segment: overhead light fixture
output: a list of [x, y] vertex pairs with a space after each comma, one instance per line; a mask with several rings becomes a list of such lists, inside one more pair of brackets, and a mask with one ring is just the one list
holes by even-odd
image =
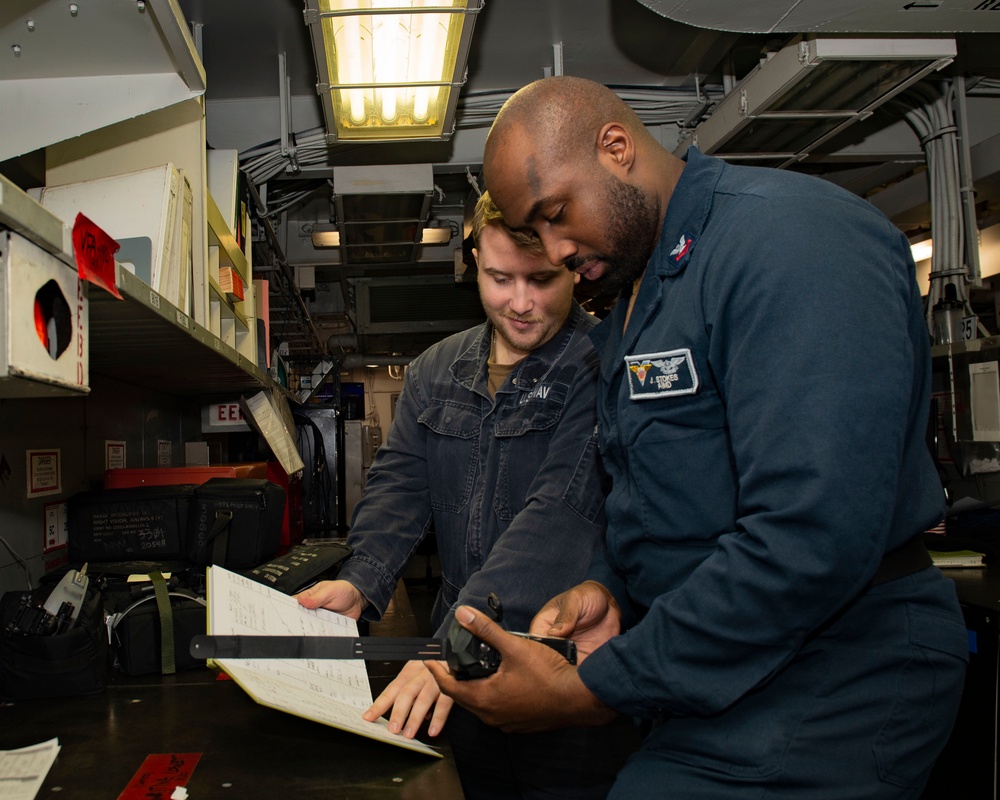
[[444, 225], [445, 226], [424, 227], [420, 239], [420, 244], [424, 245], [443, 244], [448, 244], [452, 237], [452, 231], [450, 226]]
[[365, 141], [448, 139], [453, 133], [459, 90], [466, 80], [466, 66], [475, 18], [484, 0], [306, 0], [304, 15], [310, 31], [318, 74], [317, 89], [323, 106], [328, 143], [342, 140]]
[[933, 251], [933, 242], [930, 238], [911, 244], [911, 254], [915, 264], [931, 258]]
[[335, 248], [340, 246], [340, 233], [336, 225], [331, 223], [317, 223], [312, 226], [310, 234], [312, 244], [314, 248]]
[[[314, 225], [310, 234], [313, 248], [336, 248], [340, 246], [340, 234], [335, 225], [327, 225]], [[422, 245], [439, 245], [449, 243], [452, 237], [451, 227], [425, 227], [418, 242]], [[409, 240], [401, 242], [389, 243], [385, 244], [409, 244]]]
[[857, 121], [869, 117], [877, 107], [930, 73], [952, 62], [957, 52], [954, 38], [856, 38], [826, 37], [802, 39], [784, 47], [749, 73], [674, 150], [680, 156], [692, 145], [727, 160], [786, 167], [803, 160], [811, 151]]

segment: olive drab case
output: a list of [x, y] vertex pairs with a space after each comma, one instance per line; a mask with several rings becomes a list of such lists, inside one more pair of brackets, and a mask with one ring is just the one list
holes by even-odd
[[168, 674], [201, 666], [189, 653], [191, 639], [196, 635], [206, 633], [206, 601], [185, 589], [167, 590], [165, 585], [151, 594], [147, 594], [108, 616], [107, 622], [110, 644], [115, 648], [118, 664], [122, 672], [129, 675], [140, 675], [157, 673]]

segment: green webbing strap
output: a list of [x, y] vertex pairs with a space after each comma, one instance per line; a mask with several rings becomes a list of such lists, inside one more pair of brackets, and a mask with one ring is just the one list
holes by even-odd
[[158, 571], [152, 571], [148, 575], [153, 584], [156, 602], [159, 614], [160, 629], [161, 669], [163, 675], [176, 673], [174, 631], [171, 605], [168, 587], [162, 574]]

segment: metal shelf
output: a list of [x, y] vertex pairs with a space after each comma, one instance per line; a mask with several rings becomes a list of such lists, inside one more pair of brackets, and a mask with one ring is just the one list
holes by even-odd
[[276, 385], [260, 368], [167, 301], [128, 271], [117, 265], [116, 283], [124, 299], [119, 300], [101, 289], [90, 287], [90, 372], [176, 395], [187, 396], [248, 391]]
[[958, 355], [966, 353], [975, 353], [985, 350], [995, 350], [1000, 348], [1000, 337], [995, 336], [985, 338], [962, 341], [958, 341], [948, 344], [940, 344], [932, 345], [931, 350], [932, 358], [945, 357], [951, 355]]
[[76, 4], [53, 0], [0, 3], [0, 39], [5, 45], [4, 80], [0, 81], [0, 103], [8, 123], [0, 140], [0, 162], [205, 94], [205, 73], [187, 24], [177, 0], [147, 0], [129, 3], [118, 0], [96, 0]]
[[249, 270], [246, 257], [224, 219], [212, 195], [208, 193], [206, 202], [207, 218], [210, 243], [220, 246], [220, 264], [234, 267], [245, 283], [249, 281]]

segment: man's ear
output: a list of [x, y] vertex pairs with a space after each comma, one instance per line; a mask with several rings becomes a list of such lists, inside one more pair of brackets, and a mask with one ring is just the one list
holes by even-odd
[[471, 251], [473, 257], [477, 267], [477, 269], [479, 265], [478, 252], [477, 248], [473, 247]]
[[635, 144], [631, 134], [619, 123], [611, 122], [606, 124], [601, 128], [599, 136], [599, 160], [603, 160], [606, 165], [614, 170], [623, 170], [627, 172], [632, 168], [635, 156]]

